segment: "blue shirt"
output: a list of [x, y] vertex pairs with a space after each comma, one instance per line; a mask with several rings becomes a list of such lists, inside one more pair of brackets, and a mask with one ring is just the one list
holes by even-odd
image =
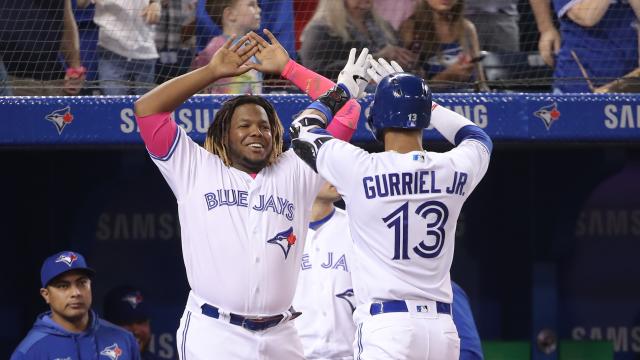
[[461, 341], [460, 356], [459, 360], [483, 360], [483, 355], [481, 342], [474, 320], [467, 295], [459, 285], [452, 281], [453, 297], [453, 320], [458, 332]]
[[50, 318], [50, 311], [38, 316], [33, 327], [27, 335], [18, 346], [9, 360], [36, 359], [61, 359], [78, 360], [85, 359], [140, 360], [140, 352], [136, 340], [130, 332], [99, 318], [92, 310], [90, 314], [90, 325], [84, 332], [78, 333], [69, 332]]
[[[602, 85], [626, 74], [638, 66], [638, 50], [637, 31], [632, 25], [635, 20], [635, 14], [627, 0], [614, 0], [600, 21], [592, 27], [584, 27], [574, 22], [568, 17], [567, 13], [575, 1], [569, 0], [553, 0], [554, 8], [560, 21], [560, 30], [562, 41], [561, 48], [556, 60], [554, 87], [563, 92], [591, 92], [587, 82], [583, 80], [583, 75], [571, 52], [573, 50], [584, 67], [588, 76], [596, 87]], [[563, 81], [558, 78], [576, 78], [581, 80], [571, 82]]]

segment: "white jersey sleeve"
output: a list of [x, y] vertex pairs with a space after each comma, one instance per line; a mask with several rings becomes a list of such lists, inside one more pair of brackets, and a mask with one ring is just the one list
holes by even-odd
[[161, 158], [155, 156], [151, 154], [150, 155], [175, 195], [178, 201], [185, 197], [194, 186], [198, 176], [198, 172], [204, 160], [213, 158], [217, 161], [222, 162], [217, 156], [210, 153], [190, 138], [182, 127], [177, 126], [177, 133], [173, 143], [168, 154]]
[[471, 139], [462, 141], [458, 146], [446, 153], [450, 157], [455, 169], [456, 168], [464, 171], [468, 174], [470, 183], [470, 191], [473, 191], [478, 184], [482, 179], [486, 173], [490, 162], [490, 155], [489, 151], [485, 145], [478, 141]]

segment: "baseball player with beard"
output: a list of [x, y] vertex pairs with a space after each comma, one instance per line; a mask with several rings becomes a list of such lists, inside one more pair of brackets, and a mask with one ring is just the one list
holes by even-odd
[[[486, 173], [493, 144], [485, 132], [466, 118], [432, 103], [431, 92], [422, 78], [403, 72], [397, 64], [391, 65], [381, 59], [372, 61], [369, 73], [378, 83], [368, 122], [369, 128], [385, 147], [385, 152], [371, 154], [346, 142], [338, 140], [321, 127], [324, 123], [313, 121], [305, 111], [291, 123], [292, 148], [307, 164], [335, 186], [345, 201], [354, 247], [351, 268], [354, 290], [359, 302], [354, 315], [357, 331], [354, 346], [354, 357], [360, 359], [421, 359], [458, 360], [461, 343], [451, 315], [452, 292], [450, 270], [453, 257], [455, 228], [462, 205]], [[457, 147], [445, 153], [423, 151], [423, 130], [430, 124]]]
[[[283, 151], [283, 128], [273, 106], [262, 97], [243, 95], [225, 101], [207, 132], [204, 148], [195, 143], [173, 119], [172, 112], [191, 96], [220, 78], [239, 75], [251, 69], [280, 74], [308, 93], [315, 101], [309, 106], [330, 120], [335, 116], [328, 129], [339, 138], [349, 139], [356, 127], [360, 109], [350, 94], [360, 95], [367, 83], [366, 51], [357, 60], [350, 57], [338, 86], [290, 60], [286, 52], [269, 31], [265, 30], [271, 44], [254, 33], [247, 34], [233, 45], [233, 36], [215, 53], [208, 65], [171, 80], [157, 87], [136, 101], [135, 110], [141, 135], [149, 152], [177, 199], [181, 227], [182, 249], [187, 276], [191, 289], [177, 335], [178, 352], [181, 359], [301, 359], [303, 355], [301, 343], [291, 320], [299, 315], [291, 306], [296, 286], [313, 201], [324, 181], [291, 151]], [[260, 63], [246, 63], [254, 54]]]
[[304, 315], [295, 320], [295, 324], [301, 339], [304, 350], [305, 359], [353, 359], [352, 347], [355, 329], [352, 317], [355, 306], [355, 302], [350, 272], [352, 244], [346, 212], [334, 206], [334, 202], [340, 199], [335, 187], [327, 182], [323, 185], [312, 207], [311, 220], [301, 264], [301, 272], [293, 303], [297, 310], [302, 311]]

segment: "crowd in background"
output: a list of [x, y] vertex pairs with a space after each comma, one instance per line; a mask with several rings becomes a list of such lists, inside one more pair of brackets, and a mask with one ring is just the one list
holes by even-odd
[[[428, 80], [435, 91], [486, 91], [500, 89], [500, 81], [518, 78], [527, 80], [526, 69], [537, 64], [521, 46], [522, 8], [531, 6], [540, 33], [538, 48], [544, 63], [538, 63], [541, 74], [553, 75], [556, 80], [546, 91], [565, 92], [589, 92], [638, 69], [638, 39], [636, 23], [640, 9], [640, 0], [597, 1], [533, 0], [523, 3], [516, 0], [269, 0], [7, 0], [0, 10], [0, 95], [110, 95], [143, 94], [155, 85], [195, 68], [206, 65], [214, 52], [233, 34], [239, 35], [261, 28], [269, 28], [292, 56], [304, 65], [330, 78], [336, 77], [350, 48], [368, 47], [374, 56], [395, 60], [407, 71], [421, 75]], [[208, 93], [263, 93], [277, 89], [275, 79], [263, 79], [260, 73], [253, 71], [238, 77], [214, 84], [202, 91]]]

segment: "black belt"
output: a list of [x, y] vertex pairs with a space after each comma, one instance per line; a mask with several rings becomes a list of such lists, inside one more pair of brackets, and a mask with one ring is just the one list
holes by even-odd
[[[281, 323], [285, 317], [283, 314], [268, 317], [248, 318], [238, 314], [230, 313], [229, 318], [230, 323], [252, 331], [258, 331], [267, 329], [275, 326]], [[217, 307], [207, 304], [203, 304], [201, 308], [204, 315], [214, 318], [219, 319], [220, 317], [219, 309]], [[289, 310], [291, 316], [286, 320], [291, 320], [296, 318], [302, 314], [301, 312], [296, 312], [292, 306]]]
[[[375, 315], [384, 313], [401, 312], [409, 312], [406, 302], [402, 300], [393, 300], [391, 301], [387, 301], [372, 303], [370, 309], [370, 314]], [[443, 314], [447, 314], [451, 315], [451, 304], [442, 302], [436, 301], [436, 309], [437, 313]], [[427, 308], [426, 309], [427, 305], [417, 305], [415, 311], [416, 312], [427, 312], [432, 310]]]

